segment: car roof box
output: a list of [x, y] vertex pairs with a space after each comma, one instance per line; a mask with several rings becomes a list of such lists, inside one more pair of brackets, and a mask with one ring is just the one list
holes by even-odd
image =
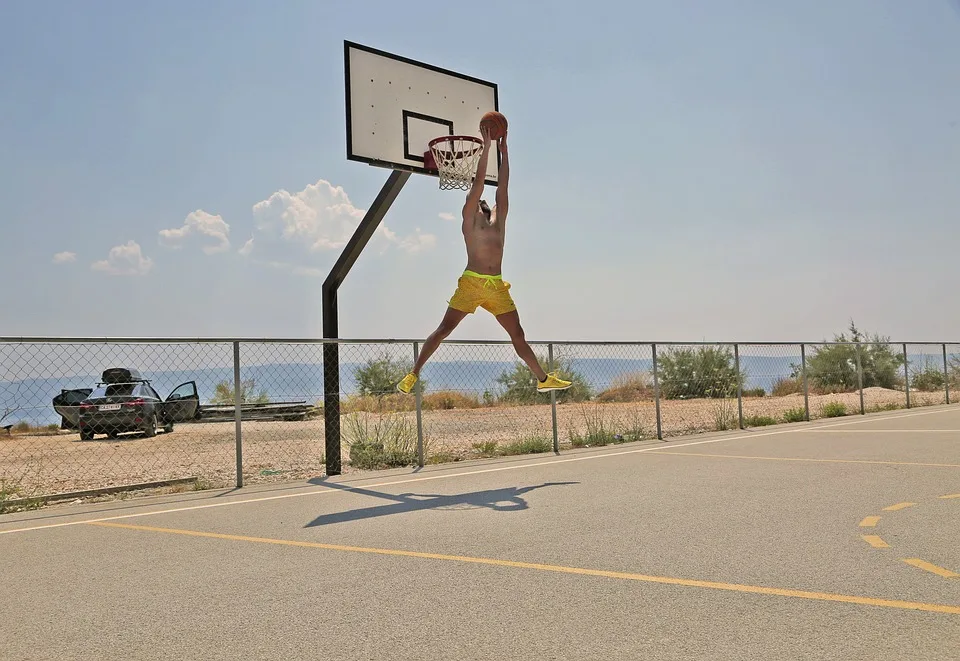
[[114, 383], [127, 383], [144, 380], [138, 370], [131, 368], [110, 368], [103, 371], [102, 376], [102, 382], [107, 384]]

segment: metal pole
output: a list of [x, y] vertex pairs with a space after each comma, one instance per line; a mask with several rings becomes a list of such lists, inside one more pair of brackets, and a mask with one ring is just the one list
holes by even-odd
[[[366, 213], [324, 282], [322, 288], [323, 338], [328, 339], [338, 338], [338, 311], [337, 291], [411, 174], [406, 171], [393, 170], [371, 206]], [[339, 349], [337, 343], [324, 343], [324, 403], [326, 472], [328, 476], [341, 474], [340, 394]]]
[[663, 440], [660, 401], [660, 392], [658, 374], [657, 351], [656, 343], [652, 344], [653, 373], [655, 400], [656, 421], [657, 435], [658, 440]]
[[[552, 428], [554, 453], [559, 455], [559, 440], [556, 403], [556, 391], [551, 391]], [[551, 372], [554, 368], [554, 364], [553, 343], [548, 343], [548, 368]]]
[[906, 402], [907, 409], [911, 408], [910, 394], [909, 373], [907, 348], [907, 344], [903, 344], [904, 367]]
[[857, 369], [860, 404], [860, 411], [861, 415], [865, 415], [863, 384], [863, 376], [861, 356], [859, 343], [856, 344], [856, 361]]
[[[422, 468], [425, 464], [424, 457], [423, 429], [422, 416], [422, 391], [421, 382], [418, 378], [415, 388], [416, 413], [417, 423], [417, 444], [418, 466]], [[413, 342], [414, 364], [418, 360], [419, 354], [419, 342]]]
[[805, 344], [801, 343], [801, 364], [803, 388], [805, 411], [805, 419], [808, 423], [810, 420], [809, 403], [809, 393], [806, 367]]
[[942, 346], [943, 357], [944, 373], [945, 384], [946, 404], [950, 405], [950, 395], [949, 380], [948, 365], [946, 347], [945, 342]]
[[[735, 361], [735, 365], [737, 384], [738, 415], [739, 429], [744, 429], [742, 398], [742, 384], [740, 372], [739, 346], [736, 342], [734, 345]], [[727, 396], [725, 392], [723, 396]]]
[[235, 439], [236, 447], [235, 451], [236, 461], [236, 484], [237, 488], [243, 487], [242, 432], [242, 399], [240, 369], [240, 342], [236, 341], [233, 344], [234, 378], [234, 382], [235, 394], [234, 398], [235, 410]]

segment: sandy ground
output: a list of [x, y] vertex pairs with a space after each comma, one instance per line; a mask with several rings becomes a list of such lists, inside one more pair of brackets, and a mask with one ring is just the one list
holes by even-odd
[[[76, 433], [0, 436], [0, 489], [24, 497], [188, 477], [198, 477], [201, 487], [221, 487], [236, 484], [235, 422], [179, 424], [173, 432], [148, 439], [133, 435], [82, 442]], [[429, 411], [422, 414], [426, 454], [436, 460], [451, 461], [476, 455], [475, 444], [496, 442], [500, 445], [532, 439], [553, 439], [550, 405]], [[244, 482], [303, 479], [324, 474], [324, 427], [322, 418], [299, 422], [247, 422], [241, 426]], [[654, 401], [620, 404], [569, 404], [557, 406], [558, 435], [561, 446], [569, 446], [573, 437], [599, 429], [631, 439], [656, 437], [656, 422]], [[661, 401], [662, 428], [665, 437], [717, 430], [719, 421], [726, 419], [729, 429], [737, 426], [737, 401], [733, 400]], [[783, 397], [744, 398], [742, 407], [745, 418], [762, 415], [780, 419], [785, 411], [804, 407], [802, 394]], [[831, 401], [844, 403], [848, 415], [860, 413], [859, 393], [809, 396], [811, 420], [822, 417], [823, 406]], [[872, 388], [863, 391], [866, 412], [907, 404], [904, 392]], [[385, 421], [382, 415], [365, 413], [343, 416], [343, 472], [350, 472], [349, 445], [355, 420], [366, 422], [368, 430]], [[406, 424], [406, 437], [414, 448], [416, 440], [416, 415], [412, 412], [393, 414], [389, 420]], [[911, 393], [911, 406], [945, 404], [944, 393]]]

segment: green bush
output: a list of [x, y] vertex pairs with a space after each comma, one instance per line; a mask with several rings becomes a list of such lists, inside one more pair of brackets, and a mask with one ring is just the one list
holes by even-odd
[[[385, 351], [378, 357], [369, 359], [361, 366], [355, 369], [354, 375], [359, 395], [381, 397], [388, 394], [396, 393], [396, 386], [413, 368], [413, 360], [400, 359], [392, 356]], [[427, 383], [421, 376], [420, 385], [422, 391], [426, 391]]]
[[846, 405], [841, 402], [829, 402], [823, 406], [822, 413], [825, 418], [843, 417], [847, 414]]
[[734, 365], [734, 357], [731, 349], [727, 347], [702, 346], [696, 349], [688, 348], [672, 349], [658, 359], [660, 374], [660, 386], [663, 397], [667, 399], [715, 398], [724, 398], [735, 397], [745, 378], [743, 371], [738, 374]]
[[926, 392], [943, 391], [945, 387], [946, 378], [940, 367], [935, 364], [932, 364], [928, 358], [921, 370], [914, 372], [911, 376], [911, 387], [916, 390]]
[[[519, 404], [524, 405], [550, 402], [549, 397], [537, 392], [537, 378], [524, 362], [518, 360], [512, 371], [504, 370], [496, 381], [503, 389], [498, 398], [498, 402], [508, 404]], [[592, 394], [591, 390], [582, 375], [574, 370], [570, 360], [554, 357], [554, 370], [561, 379], [572, 381], [573, 385], [565, 391], [556, 391], [556, 399], [558, 403], [578, 402], [590, 400]], [[542, 367], [547, 368], [548, 362], [545, 357], [537, 356]]]
[[784, 412], [783, 417], [784, 421], [788, 423], [806, 422], [806, 410], [802, 407], [796, 407], [788, 410]]
[[769, 416], [759, 415], [744, 417], [744, 423], [745, 427], [755, 427], [768, 426], [777, 424], [777, 421], [773, 418]]
[[[826, 345], [815, 347], [807, 362], [807, 375], [813, 389], [819, 392], [851, 392], [858, 389], [857, 356], [859, 350], [864, 388], [875, 387], [894, 389], [902, 384], [902, 368], [905, 359], [902, 353], [893, 352], [888, 337], [870, 336], [856, 328], [855, 324], [851, 321], [849, 338], [844, 332], [835, 336], [833, 341], [849, 344]], [[793, 377], [799, 376], [799, 370], [795, 367]]]
[[766, 392], [764, 388], [760, 387], [745, 389], [741, 390], [742, 397], [762, 397], [766, 396]]
[[[254, 394], [256, 385], [254, 379], [242, 380], [240, 384], [240, 395], [242, 403], [265, 404], [271, 402], [266, 391], [262, 389], [259, 393]], [[235, 390], [232, 383], [228, 381], [221, 381], [215, 387], [214, 396], [210, 403], [217, 405], [226, 405], [235, 403]]]
[[608, 419], [604, 414], [603, 407], [599, 405], [581, 405], [581, 414], [584, 420], [585, 433], [571, 430], [569, 434], [570, 442], [573, 447], [596, 447], [642, 440], [644, 433], [643, 424], [639, 412], [635, 412], [626, 424], [617, 419]]
[[500, 450], [500, 454], [507, 456], [551, 452], [553, 449], [553, 442], [551, 438], [543, 437], [534, 437], [532, 438], [523, 439], [504, 445]]
[[[371, 422], [372, 416], [355, 413], [344, 417], [345, 426], [344, 435], [349, 447], [350, 466], [363, 470], [372, 470], [413, 465], [417, 459], [417, 432], [412, 422], [404, 416], [396, 414], [382, 414]], [[426, 446], [423, 452], [427, 453]]]

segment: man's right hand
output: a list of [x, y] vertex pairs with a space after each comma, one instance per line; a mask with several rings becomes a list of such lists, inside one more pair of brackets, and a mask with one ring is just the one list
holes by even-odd
[[488, 148], [492, 141], [491, 135], [490, 137], [489, 127], [485, 126], [481, 126], [480, 129], [481, 136], [484, 143], [484, 148]]

